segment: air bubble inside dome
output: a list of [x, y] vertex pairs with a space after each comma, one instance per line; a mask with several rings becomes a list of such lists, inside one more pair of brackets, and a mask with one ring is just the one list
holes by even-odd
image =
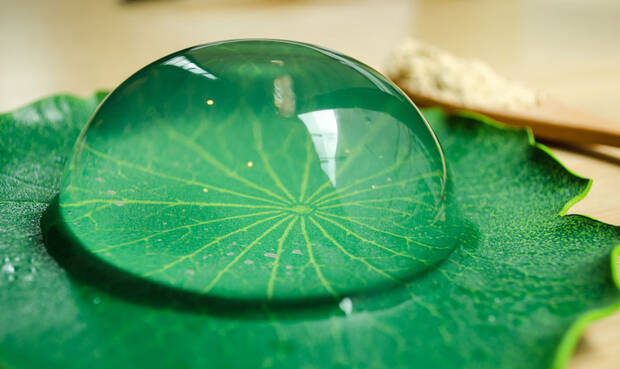
[[148, 65], [126, 80], [102, 103], [78, 141], [59, 198], [59, 215], [77, 246], [94, 259], [143, 280], [169, 288], [231, 299], [288, 300], [342, 296], [375, 291], [416, 280], [416, 276], [443, 261], [455, 248], [455, 218], [447, 209], [447, 176], [440, 145], [416, 107], [386, 78], [358, 61], [320, 47], [287, 41], [242, 40], [208, 44], [177, 52]]

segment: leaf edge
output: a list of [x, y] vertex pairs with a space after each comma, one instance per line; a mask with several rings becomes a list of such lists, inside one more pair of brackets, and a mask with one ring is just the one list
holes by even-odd
[[[588, 326], [597, 321], [612, 315], [620, 310], [620, 298], [610, 306], [588, 310], [582, 313], [569, 327], [563, 335], [552, 359], [550, 369], [562, 369], [566, 368], [571, 359], [580, 340]], [[562, 217], [571, 215], [566, 214], [571, 207], [586, 197], [592, 186], [594, 180], [581, 176], [569, 168], [553, 153], [549, 147], [536, 141], [533, 131], [530, 127], [518, 127], [509, 125], [478, 113], [464, 110], [460, 110], [453, 113], [453, 115], [476, 119], [482, 123], [500, 129], [507, 131], [525, 131], [530, 145], [546, 154], [564, 169], [569, 176], [579, 179], [587, 181], [586, 185], [582, 191], [566, 202], [558, 214]], [[610, 256], [610, 270], [613, 283], [617, 290], [620, 291], [620, 267], [617, 261], [620, 257], [620, 242], [613, 247]], [[593, 217], [580, 214], [579, 215], [600, 223], [607, 224]]]

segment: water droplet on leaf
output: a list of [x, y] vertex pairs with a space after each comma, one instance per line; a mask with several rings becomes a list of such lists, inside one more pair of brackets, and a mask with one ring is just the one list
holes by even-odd
[[[346, 314], [352, 312], [351, 300], [341, 296], [393, 287], [411, 280], [442, 261], [454, 250], [459, 221], [445, 195], [449, 189], [443, 154], [432, 130], [410, 100], [384, 76], [358, 61], [324, 48], [294, 42], [253, 40], [220, 42], [182, 50], [148, 65], [126, 80], [102, 104], [78, 141], [58, 201], [58, 216], [69, 239], [96, 259], [137, 277], [174, 289], [235, 299], [300, 299], [316, 297], [335, 297]], [[129, 189], [120, 200], [110, 188]], [[255, 262], [260, 268], [243, 268]], [[73, 222], [83, 218], [79, 227]]]
[[346, 297], [339, 302], [339, 307], [345, 314], [347, 316], [351, 315], [353, 308], [352, 300], [350, 298]]
[[5, 263], [2, 268], [2, 272], [9, 274], [11, 274], [15, 272], [15, 267], [10, 263]]

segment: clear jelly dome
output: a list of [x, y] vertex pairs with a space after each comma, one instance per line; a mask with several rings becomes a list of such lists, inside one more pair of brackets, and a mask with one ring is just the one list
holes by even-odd
[[382, 75], [358, 61], [321, 47], [287, 41], [240, 40], [208, 44], [173, 53], [141, 69], [115, 89], [99, 108], [80, 137], [58, 200], [60, 217], [75, 244], [98, 261], [140, 279], [169, 288], [230, 299], [281, 300], [334, 297], [375, 291], [404, 284], [445, 259], [455, 247], [455, 219], [446, 203], [446, 169], [441, 149], [431, 129], [409, 99]]

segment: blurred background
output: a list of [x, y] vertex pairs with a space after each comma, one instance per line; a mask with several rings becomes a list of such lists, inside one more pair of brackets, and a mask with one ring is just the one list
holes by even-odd
[[[0, 111], [10, 110], [47, 95], [62, 92], [86, 95], [97, 89], [112, 89], [138, 69], [161, 56], [189, 46], [224, 39], [255, 37], [290, 39], [323, 45], [354, 57], [382, 71], [392, 49], [405, 38], [413, 37], [440, 47], [458, 56], [478, 58], [487, 62], [503, 75], [523, 82], [572, 107], [598, 115], [620, 124], [620, 0], [332, 0], [263, 1], [255, 0], [163, 0], [155, 1], [87, 0], [0, 0]], [[589, 196], [569, 212], [586, 214], [609, 223], [620, 225], [620, 150], [592, 145], [576, 147], [553, 146], [552, 150], [571, 170], [595, 180]], [[617, 368], [620, 351], [620, 318], [618, 314], [590, 327], [570, 368]]]
[[95, 88], [112, 88], [147, 63], [176, 50], [201, 43], [225, 39], [251, 37], [283, 38], [314, 43], [341, 51], [381, 70], [390, 51], [402, 38], [413, 37], [434, 44], [459, 56], [481, 58], [503, 74], [538, 88], [571, 105], [584, 107], [610, 119], [620, 116], [620, 0], [426, 0], [410, 1], [388, 0], [299, 0], [295, 1], [223, 0], [132, 1], [110, 0], [0, 0], [0, 13], [0, 111], [5, 111], [45, 95], [62, 91], [89, 95]]

